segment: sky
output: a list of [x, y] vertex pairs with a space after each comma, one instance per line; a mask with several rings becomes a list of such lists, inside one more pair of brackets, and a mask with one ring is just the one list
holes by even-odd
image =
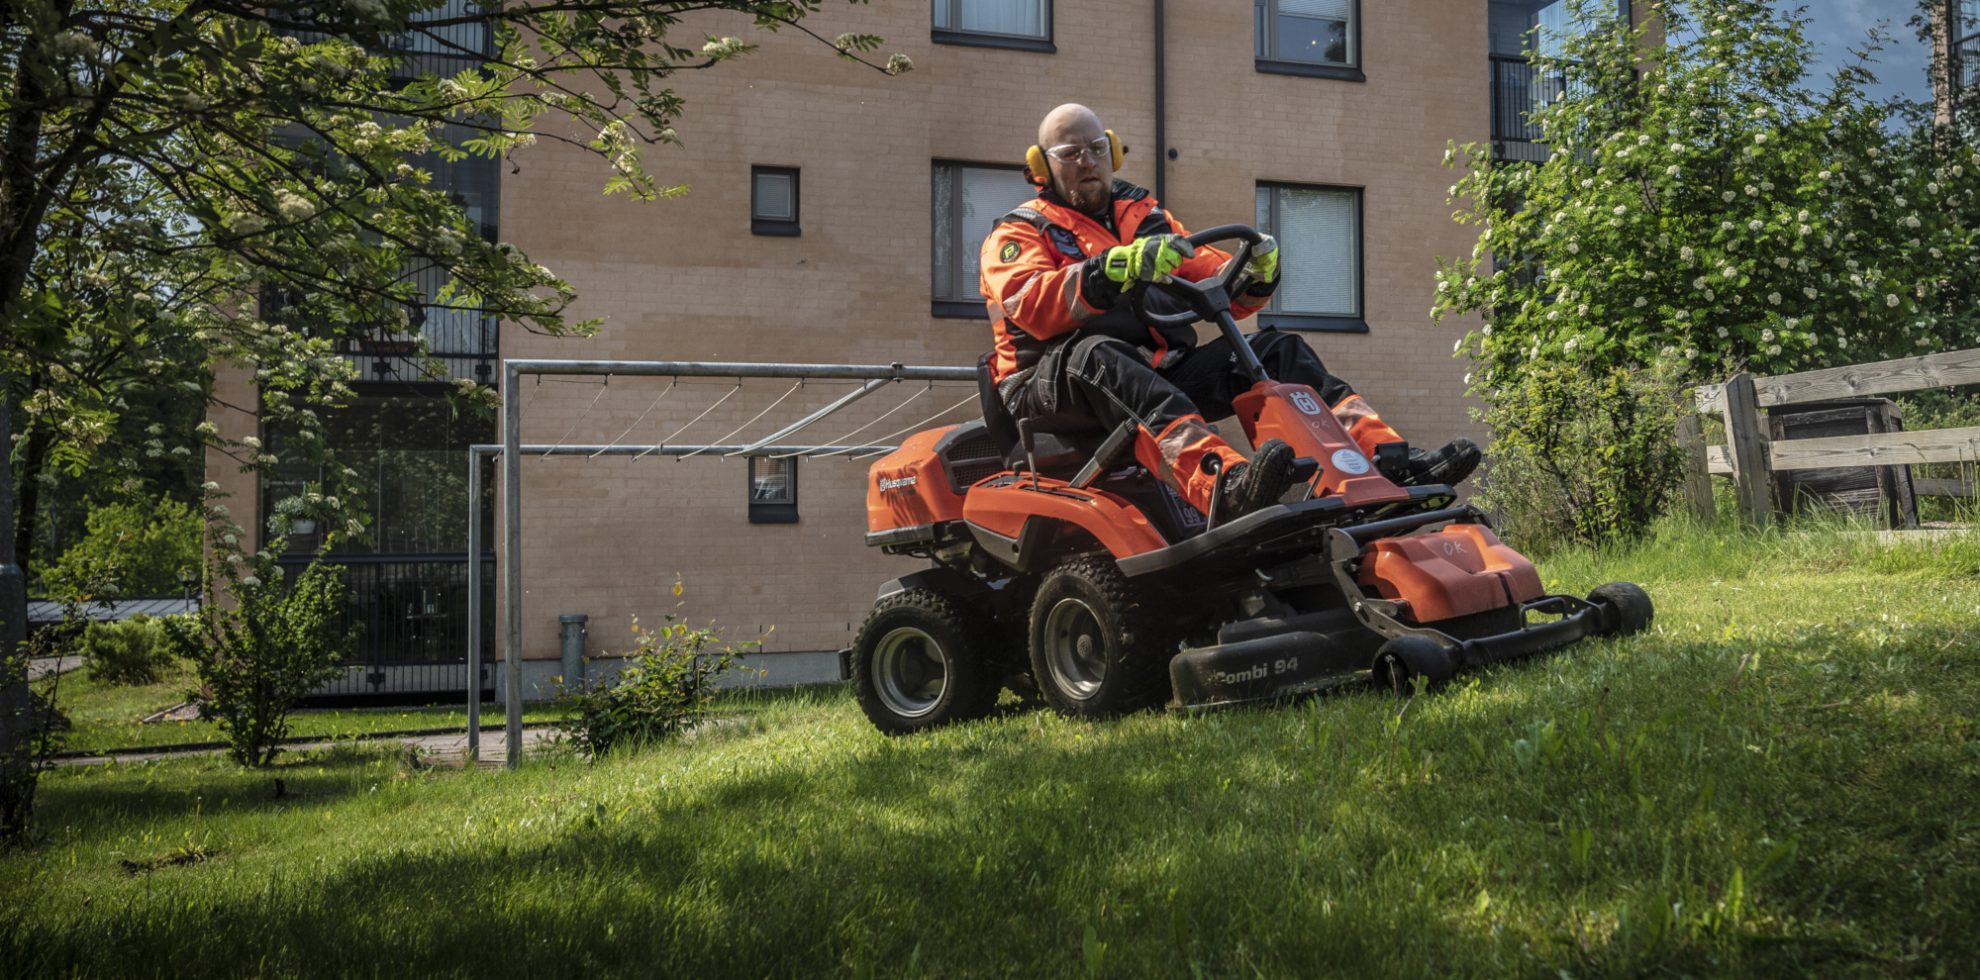
[[1930, 50], [1905, 23], [1916, 9], [1914, 0], [1775, 0], [1776, 8], [1786, 9], [1805, 4], [1809, 21], [1807, 32], [1817, 51], [1811, 69], [1811, 81], [1817, 90], [1826, 88], [1826, 78], [1836, 68], [1850, 60], [1849, 48], [1861, 45], [1878, 21], [1886, 21], [1891, 40], [1872, 67], [1879, 77], [1879, 84], [1868, 92], [1874, 99], [1899, 95], [1925, 102], [1931, 98], [1927, 72]]

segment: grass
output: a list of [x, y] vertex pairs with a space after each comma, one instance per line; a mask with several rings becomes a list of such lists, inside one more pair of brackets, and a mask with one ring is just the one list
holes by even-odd
[[1542, 570], [1552, 586], [1579, 593], [1606, 579], [1641, 580], [1659, 604], [1653, 632], [1462, 678], [1448, 690], [1402, 704], [1373, 692], [1194, 717], [1151, 714], [1095, 725], [1025, 711], [912, 739], [879, 737], [842, 693], [784, 695], [691, 740], [584, 764], [542, 755], [519, 772], [420, 770], [393, 756], [342, 749], [291, 761], [278, 799], [269, 777], [205, 759], [70, 770], [45, 776], [39, 814], [46, 841], [0, 859], [0, 975], [260, 974], [801, 976], [1972, 975], [1980, 964], [1980, 731], [1980, 538], [1888, 547], [1843, 533], [1747, 535], [1670, 525], [1638, 549], [1560, 554]]
[[[183, 702], [193, 681], [180, 667], [147, 685], [115, 685], [92, 679], [84, 669], [62, 675], [54, 688], [58, 705], [74, 726], [63, 737], [61, 748], [72, 751], [97, 751], [225, 741], [217, 724], [200, 720], [141, 722], [142, 717]], [[465, 705], [301, 710], [290, 715], [290, 736], [330, 739], [358, 737], [376, 733], [434, 728], [467, 728]], [[524, 716], [527, 722], [554, 720], [563, 715], [551, 706], [528, 706]], [[483, 726], [501, 725], [504, 710], [500, 704], [482, 705]]]

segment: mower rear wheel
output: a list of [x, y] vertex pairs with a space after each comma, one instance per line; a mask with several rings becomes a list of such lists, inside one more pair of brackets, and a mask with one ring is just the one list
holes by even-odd
[[1587, 598], [1589, 602], [1605, 608], [1605, 632], [1617, 636], [1628, 636], [1647, 628], [1653, 620], [1654, 608], [1650, 597], [1641, 587], [1632, 583], [1618, 582], [1601, 585], [1592, 590]]
[[861, 628], [854, 645], [851, 668], [855, 698], [871, 722], [885, 734], [903, 734], [986, 716], [994, 705], [1000, 689], [1001, 673], [982, 653], [975, 638], [980, 634], [971, 615], [951, 598], [933, 590], [918, 588], [897, 593], [878, 602]]
[[1418, 635], [1404, 635], [1389, 639], [1379, 648], [1372, 667], [1375, 682], [1386, 686], [1399, 697], [1408, 697], [1416, 691], [1415, 677], [1424, 677], [1426, 688], [1441, 685], [1455, 675], [1457, 667], [1455, 658], [1445, 646], [1427, 637]]
[[1096, 718], [1125, 714], [1153, 706], [1163, 699], [1168, 676], [1161, 634], [1114, 562], [1106, 557], [1079, 558], [1048, 573], [1041, 582], [1032, 606], [1030, 648], [1033, 677], [1042, 696], [1053, 709], [1067, 717]]

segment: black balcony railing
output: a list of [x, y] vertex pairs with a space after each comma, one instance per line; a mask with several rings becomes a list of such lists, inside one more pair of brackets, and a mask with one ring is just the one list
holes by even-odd
[[1542, 138], [1541, 128], [1530, 118], [1533, 111], [1560, 99], [1568, 90], [1568, 81], [1564, 71], [1544, 72], [1535, 69], [1524, 56], [1491, 55], [1491, 137], [1499, 157], [1520, 159], [1532, 158], [1535, 144]]
[[[345, 676], [316, 692], [323, 696], [465, 690], [468, 558], [464, 553], [409, 556], [338, 556], [326, 560], [342, 570], [347, 592], [345, 609], [334, 628], [357, 625], [361, 632]], [[482, 556], [482, 684], [487, 687], [492, 677], [488, 667], [495, 649], [495, 564], [493, 554]], [[281, 562], [293, 575], [309, 563], [307, 556]]]

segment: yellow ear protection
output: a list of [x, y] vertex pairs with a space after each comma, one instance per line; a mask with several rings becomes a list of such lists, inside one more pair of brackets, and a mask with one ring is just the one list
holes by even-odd
[[[1040, 146], [1034, 144], [1027, 149], [1026, 154], [1027, 178], [1036, 186], [1049, 186], [1051, 178], [1046, 154]], [[1112, 171], [1119, 172], [1128, 149], [1119, 139], [1112, 129], [1104, 130], [1110, 146]]]

